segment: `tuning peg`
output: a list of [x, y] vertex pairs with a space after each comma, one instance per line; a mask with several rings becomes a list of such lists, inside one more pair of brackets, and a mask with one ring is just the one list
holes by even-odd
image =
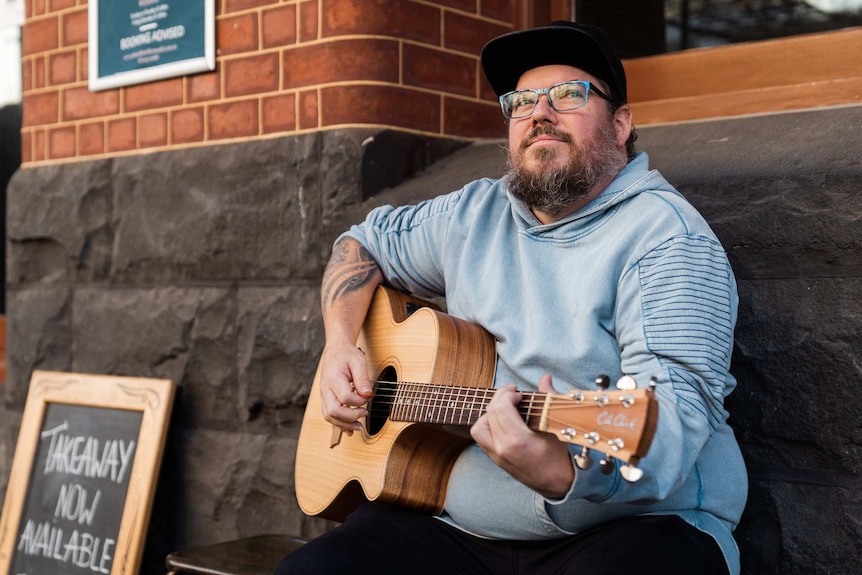
[[616, 387], [621, 390], [628, 391], [633, 390], [637, 388], [637, 384], [636, 380], [632, 377], [628, 375], [623, 375], [617, 382]]
[[599, 466], [602, 473], [606, 475], [610, 475], [614, 472], [615, 466], [613, 462], [608, 456], [602, 458], [599, 462]]
[[629, 465], [627, 464], [620, 467], [620, 473], [625, 480], [631, 483], [636, 482], [642, 478], [644, 474], [643, 470], [633, 465]]
[[609, 389], [610, 385], [610, 380], [609, 376], [603, 374], [596, 378], [595, 383], [598, 389], [605, 390]]
[[581, 453], [573, 457], [575, 464], [579, 469], [584, 470], [590, 469], [594, 465], [594, 460], [589, 455], [589, 451], [587, 447], [583, 447]]

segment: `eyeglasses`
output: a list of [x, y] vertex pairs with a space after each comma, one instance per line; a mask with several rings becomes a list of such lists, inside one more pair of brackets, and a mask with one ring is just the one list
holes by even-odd
[[546, 89], [536, 90], [518, 90], [509, 92], [499, 97], [503, 115], [508, 119], [519, 119], [528, 117], [532, 115], [537, 105], [541, 94], [546, 94], [551, 107], [558, 112], [570, 111], [586, 106], [591, 91], [611, 103], [612, 99], [589, 81], [570, 81], [557, 84]]

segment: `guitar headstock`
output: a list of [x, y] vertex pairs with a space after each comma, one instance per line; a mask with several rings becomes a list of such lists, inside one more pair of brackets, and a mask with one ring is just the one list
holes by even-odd
[[617, 390], [609, 391], [609, 380], [605, 375], [596, 380], [598, 390], [575, 390], [566, 394], [548, 394], [543, 417], [543, 431], [554, 434], [562, 441], [580, 446], [584, 449], [575, 459], [575, 464], [582, 469], [587, 469], [594, 464], [589, 450], [601, 452], [604, 456], [600, 461], [601, 470], [610, 474], [614, 468], [613, 459], [618, 460], [624, 464], [619, 468], [622, 475], [627, 481], [637, 481], [644, 474], [636, 465], [647, 453], [655, 431], [658, 415], [658, 404], [654, 396], [654, 382], [647, 388], [637, 388], [633, 378], [625, 376], [618, 381]]

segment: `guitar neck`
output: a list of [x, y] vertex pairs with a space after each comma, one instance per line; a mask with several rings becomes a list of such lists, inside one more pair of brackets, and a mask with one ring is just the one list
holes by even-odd
[[[397, 421], [462, 426], [471, 426], [485, 413], [487, 406], [494, 394], [495, 389], [399, 382], [387, 382], [379, 385], [377, 398], [387, 397], [391, 404], [390, 419]], [[517, 407], [527, 425], [534, 430], [541, 430], [543, 406], [547, 398], [547, 393], [522, 392], [522, 399]]]

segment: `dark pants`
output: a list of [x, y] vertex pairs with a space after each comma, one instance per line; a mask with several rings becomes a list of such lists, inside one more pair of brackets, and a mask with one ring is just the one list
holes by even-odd
[[496, 575], [512, 574], [525, 575], [557, 574], [590, 575], [727, 575], [728, 571], [720, 549], [714, 540], [676, 516], [641, 516], [610, 522], [574, 536], [550, 541], [510, 541], [488, 540], [471, 536], [435, 518], [371, 502], [359, 508], [340, 526], [312, 541], [283, 559], [275, 571], [276, 575], [324, 574], [429, 575], [481, 574]]

